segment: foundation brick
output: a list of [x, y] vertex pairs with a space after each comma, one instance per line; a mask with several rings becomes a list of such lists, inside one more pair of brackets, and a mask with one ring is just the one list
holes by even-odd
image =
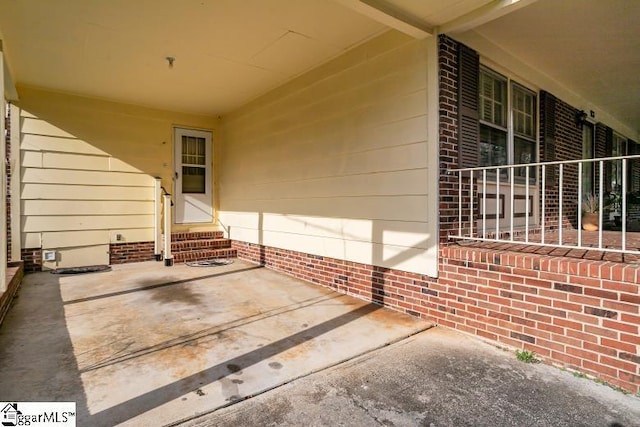
[[148, 242], [116, 243], [110, 244], [109, 253], [109, 264], [119, 264], [135, 262], [149, 261], [154, 260], [154, 241]]
[[[546, 361], [563, 364], [572, 369], [584, 369], [585, 361], [598, 362], [591, 365], [594, 374], [602, 376], [619, 370], [615, 365], [628, 367], [634, 346], [639, 345], [637, 319], [633, 317], [618, 320], [617, 311], [605, 308], [605, 302], [614, 303], [608, 297], [617, 292], [621, 285], [637, 286], [623, 282], [602, 281], [602, 293], [587, 297], [580, 291], [581, 287], [569, 282], [569, 277], [557, 274], [560, 269], [568, 269], [565, 259], [535, 254], [509, 256], [505, 253], [478, 248], [463, 248], [452, 245], [441, 245], [439, 255], [441, 276], [437, 279], [404, 271], [361, 264], [236, 241], [232, 241], [232, 248], [236, 249], [240, 258], [264, 265], [274, 270], [406, 313], [489, 340], [517, 348], [536, 348]], [[517, 264], [538, 268], [541, 276], [548, 275], [553, 276], [553, 286], [546, 280], [541, 287], [520, 283], [521, 276], [506, 275], [501, 281], [493, 281], [496, 287], [469, 283], [468, 278], [490, 273], [491, 268], [499, 266], [513, 268]], [[445, 271], [444, 266], [474, 270], [473, 262], [478, 262], [477, 275]], [[638, 384], [618, 378], [621, 387], [637, 393]], [[589, 276], [591, 268], [576, 269]], [[580, 299], [567, 301], [567, 296]], [[629, 301], [628, 306], [638, 307]]]
[[24, 273], [37, 272], [42, 271], [42, 248], [23, 248], [21, 251], [21, 258], [24, 264]]
[[616, 318], [618, 314], [618, 313], [611, 311], [597, 308], [593, 307], [584, 307], [584, 313], [589, 314], [590, 314], [601, 317], [612, 318]]
[[[11, 225], [11, 206], [12, 202], [11, 185], [12, 180], [11, 155], [11, 136], [12, 132], [11, 125], [11, 109], [9, 104], [7, 104], [6, 113], [6, 117], [0, 119], [5, 120], [5, 136], [6, 158], [1, 161], [5, 161], [6, 169], [6, 243], [6, 247], [9, 260], [12, 252], [12, 237], [13, 233]], [[5, 102], [4, 99], [0, 102]]]

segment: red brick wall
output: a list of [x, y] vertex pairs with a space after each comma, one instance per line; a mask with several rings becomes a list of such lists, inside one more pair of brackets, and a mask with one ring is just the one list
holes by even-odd
[[[447, 170], [458, 168], [458, 141], [457, 118], [458, 88], [458, 70], [457, 55], [459, 43], [446, 36], [440, 36], [439, 46], [440, 90], [439, 96], [440, 128], [440, 243], [448, 242], [448, 235], [457, 233], [459, 219], [458, 186], [458, 179], [456, 175], [447, 174]], [[558, 98], [556, 105], [556, 160], [573, 160], [582, 158], [582, 128], [576, 125], [575, 117], [578, 110]], [[564, 166], [563, 181], [563, 226], [577, 226], [578, 205], [577, 200], [577, 165]], [[555, 187], [547, 186], [546, 197], [546, 217], [545, 226], [547, 230], [558, 228], [559, 204], [557, 170]], [[468, 229], [470, 217], [468, 180], [463, 177], [462, 222], [463, 233]], [[540, 127], [544, 126], [544, 111], [540, 113]], [[472, 212], [477, 212], [478, 196], [474, 194], [476, 206]], [[541, 151], [538, 158], [544, 158]]]
[[454, 246], [440, 246], [440, 277], [436, 279], [418, 274], [234, 241], [233, 245], [240, 258], [263, 264], [272, 269], [416, 316], [508, 346], [532, 350], [549, 362], [587, 373], [633, 392], [640, 390], [640, 363], [639, 348], [640, 300], [639, 291], [640, 269], [637, 265], [573, 259], [532, 254], [519, 254]]
[[[582, 159], [582, 127], [576, 124], [576, 116], [578, 110], [560, 99], [556, 98], [555, 125], [555, 134], [556, 142], [555, 161], [574, 160]], [[562, 223], [563, 227], [570, 227], [577, 228], [578, 202], [577, 198], [578, 192], [578, 165], [564, 165], [563, 170], [563, 217]], [[545, 224], [545, 229], [556, 229], [558, 225], [559, 209], [559, 172], [558, 167], [554, 167], [554, 185], [547, 185], [545, 196], [546, 211]], [[541, 130], [544, 125], [544, 104], [541, 102]], [[541, 143], [539, 157], [543, 159], [543, 148]]]
[[[463, 177], [462, 182], [463, 197], [459, 200], [459, 181], [457, 175], [447, 172], [459, 168], [458, 159], [458, 61], [458, 43], [447, 36], [441, 35], [439, 41], [439, 149], [440, 153], [439, 162], [440, 186], [439, 190], [440, 238], [441, 243], [449, 242], [448, 236], [453, 234], [457, 235], [461, 225], [463, 234], [468, 234], [470, 227], [470, 222], [476, 218], [470, 212], [477, 212], [477, 190], [473, 189], [474, 210], [470, 209], [471, 200], [469, 196], [470, 192], [469, 178]], [[463, 213], [461, 224], [459, 214], [461, 209]]]
[[110, 244], [109, 254], [110, 252], [109, 261], [110, 264], [120, 264], [133, 262], [150, 261], [155, 259], [154, 254], [155, 245], [153, 241], [147, 242], [119, 243]]
[[21, 258], [24, 263], [24, 272], [35, 272], [42, 271], [42, 248], [23, 248], [21, 251]]
[[[640, 384], [640, 340], [638, 332], [640, 299], [637, 284], [640, 278], [637, 266], [526, 254], [499, 253], [443, 245], [450, 233], [458, 227], [458, 183], [444, 172], [457, 168], [457, 42], [441, 35], [439, 52], [440, 56], [440, 278], [436, 280], [410, 273], [325, 259], [308, 259], [302, 254], [288, 254], [284, 251], [262, 248], [262, 257], [267, 266], [386, 305], [495, 342], [535, 351], [547, 360], [593, 375], [630, 390], [637, 391]], [[577, 109], [558, 98], [555, 113], [555, 160], [582, 159], [582, 129], [575, 121]], [[578, 180], [577, 166], [565, 166], [563, 173], [563, 226], [576, 226], [578, 210], [577, 190]], [[556, 170], [556, 187], [546, 187], [547, 211], [546, 228], [557, 228], [559, 215], [558, 178]], [[604, 155], [605, 134], [603, 126], [596, 126], [596, 157]], [[238, 251], [240, 257], [256, 260], [256, 247], [250, 246]], [[463, 201], [463, 212], [469, 212], [468, 202]], [[544, 111], [541, 111], [541, 130], [544, 125]], [[463, 231], [469, 220], [463, 217]]]
[[7, 313], [10, 308], [17, 291], [21, 283], [24, 274], [23, 263], [20, 261], [16, 261], [12, 262], [9, 262], [7, 266], [7, 290], [0, 295], [0, 325], [1, 325]]
[[[457, 101], [458, 79], [458, 43], [442, 34], [439, 39], [439, 83], [440, 87], [439, 100], [439, 122], [440, 156], [439, 160], [440, 178], [440, 242], [446, 242], [449, 234], [457, 234], [459, 208], [458, 203], [458, 183], [454, 176], [447, 174], [447, 170], [458, 168], [458, 112]], [[469, 212], [468, 204], [465, 208], [465, 212]]]
[[11, 244], [12, 240], [11, 219], [11, 165], [10, 161], [11, 157], [11, 142], [10, 109], [7, 103], [5, 123], [6, 161], [6, 226], [7, 232], [6, 239], [8, 259], [11, 259], [12, 246]]

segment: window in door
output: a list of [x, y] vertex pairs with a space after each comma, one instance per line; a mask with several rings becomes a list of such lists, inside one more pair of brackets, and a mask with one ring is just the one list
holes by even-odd
[[206, 139], [203, 137], [182, 135], [182, 193], [206, 193]]

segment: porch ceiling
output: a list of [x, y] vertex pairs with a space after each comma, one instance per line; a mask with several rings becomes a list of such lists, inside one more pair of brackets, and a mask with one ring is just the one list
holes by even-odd
[[[73, 0], [23, 0], [0, 2], [0, 36], [14, 83], [164, 109], [213, 115], [224, 114], [392, 27], [418, 38], [441, 32], [457, 35], [472, 30], [522, 61], [538, 69], [574, 93], [615, 117], [637, 136], [640, 129], [640, 82], [636, 77], [640, 64], [640, 31], [635, 23], [640, 16], [640, 2], [624, 0], [460, 0], [444, 2], [440, 0], [120, 0], [98, 1]], [[176, 57], [173, 68], [169, 67], [166, 56]]]
[[640, 127], [640, 81], [638, 74], [640, 67], [640, 2], [625, 0], [540, 0], [529, 6], [475, 28], [476, 32], [527, 64], [540, 70], [580, 96], [609, 113], [636, 133], [627, 137], [637, 137]]
[[[165, 109], [214, 115], [226, 113], [304, 72], [389, 29], [387, 21], [370, 17], [364, 9], [376, 11], [380, 4], [413, 13], [417, 4], [421, 11], [416, 16], [431, 25], [439, 25], [490, 0], [461, 0], [454, 2], [407, 0], [389, 2], [370, 0], [152, 0], [139, 1], [121, 0], [97, 1], [74, 0], [22, 0], [0, 2], [0, 30], [15, 85], [25, 85]], [[169, 67], [166, 56], [175, 57], [174, 67]]]
[[[450, 34], [455, 38], [463, 38], [468, 33], [481, 36], [527, 65], [536, 69], [587, 102], [576, 107], [585, 108], [587, 104], [597, 110], [605, 112], [626, 127], [627, 137], [640, 138], [640, 80], [637, 76], [640, 69], [640, 27], [636, 24], [640, 18], [640, 1], [617, 0], [497, 0], [488, 2], [467, 0], [446, 2], [450, 5], [444, 10], [438, 10], [437, 0], [426, 0], [419, 2], [411, 0], [388, 0], [394, 5], [426, 22], [436, 22], [440, 33]], [[599, 115], [595, 120], [604, 120]]]
[[[5, 49], [16, 83], [165, 109], [208, 114], [223, 113], [272, 88], [384, 30], [384, 26], [332, 2], [324, 0], [249, 0], [245, 1], [229, 0], [153, 0], [145, 1], [113, 0], [105, 1], [63, 0], [57, 1], [23, 0], [2, 2], [0, 9], [0, 25], [5, 41]], [[175, 57], [173, 69], [168, 66], [167, 56]]]

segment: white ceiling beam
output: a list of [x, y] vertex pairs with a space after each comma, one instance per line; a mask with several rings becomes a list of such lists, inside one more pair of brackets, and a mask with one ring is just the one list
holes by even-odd
[[538, 0], [494, 0], [489, 3], [442, 25], [438, 29], [438, 33], [453, 34], [468, 31], [472, 29], [536, 2]]
[[389, 27], [399, 31], [417, 39], [424, 39], [434, 35], [434, 28], [414, 16], [407, 13], [391, 5], [383, 0], [333, 0], [338, 3], [374, 20]]
[[0, 53], [3, 53], [4, 60], [2, 65], [4, 78], [3, 77], [4, 89], [4, 96], [7, 101], [18, 101], [18, 94], [9, 69], [6, 58], [6, 55], [4, 55], [3, 44], [2, 38], [0, 38]]

